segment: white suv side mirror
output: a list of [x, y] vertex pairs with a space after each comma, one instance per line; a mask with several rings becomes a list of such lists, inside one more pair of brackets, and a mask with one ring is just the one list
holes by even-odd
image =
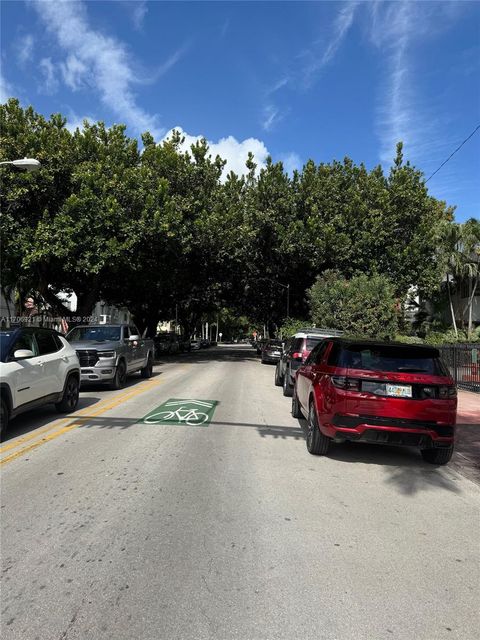
[[132, 335], [129, 337], [129, 341], [131, 342], [135, 341], [139, 341], [140, 340], [140, 336], [138, 335]]
[[15, 351], [13, 355], [15, 360], [20, 360], [29, 358], [34, 357], [35, 354], [30, 350], [26, 349], [19, 349]]

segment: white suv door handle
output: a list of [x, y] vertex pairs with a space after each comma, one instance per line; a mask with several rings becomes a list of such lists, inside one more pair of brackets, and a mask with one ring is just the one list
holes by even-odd
[[68, 355], [67, 357], [66, 355], [62, 357], [62, 359], [64, 362], [68, 362]]

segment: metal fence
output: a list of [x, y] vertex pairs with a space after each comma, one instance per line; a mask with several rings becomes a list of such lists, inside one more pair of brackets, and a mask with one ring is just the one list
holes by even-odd
[[480, 344], [460, 344], [444, 345], [439, 348], [443, 360], [448, 367], [452, 376], [457, 384], [458, 388], [479, 393], [480, 393]]

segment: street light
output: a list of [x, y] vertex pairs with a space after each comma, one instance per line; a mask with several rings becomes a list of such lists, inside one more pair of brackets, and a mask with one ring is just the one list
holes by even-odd
[[11, 161], [6, 161], [0, 162], [0, 166], [3, 165], [12, 165], [17, 168], [28, 172], [32, 172], [36, 171], [41, 167], [41, 163], [37, 160], [32, 158], [22, 158], [24, 159], [19, 159]]

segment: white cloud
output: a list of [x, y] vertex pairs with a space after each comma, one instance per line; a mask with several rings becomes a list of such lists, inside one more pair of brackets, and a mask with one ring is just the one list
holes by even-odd
[[133, 11], [132, 15], [132, 19], [134, 24], [135, 29], [140, 30], [142, 29], [144, 19], [148, 11], [147, 4], [146, 0], [136, 0]]
[[10, 97], [15, 97], [15, 90], [13, 86], [6, 79], [0, 69], [0, 103], [5, 103]]
[[357, 2], [346, 2], [339, 11], [330, 29], [332, 36], [321, 54], [316, 47], [309, 50], [304, 54], [310, 61], [303, 70], [304, 75], [304, 79], [306, 86], [310, 86], [316, 73], [318, 72], [332, 60], [353, 23], [354, 16], [357, 6]]
[[160, 139], [165, 131], [159, 127], [157, 116], [149, 114], [138, 105], [132, 87], [137, 81], [137, 75], [134, 70], [126, 47], [116, 39], [90, 27], [84, 4], [79, 3], [35, 0], [34, 5], [40, 17], [44, 22], [48, 30], [54, 34], [60, 46], [67, 55], [67, 61], [63, 64], [62, 69], [71, 84], [77, 88], [86, 83], [98, 92], [102, 101], [121, 121], [126, 123], [136, 134], [149, 130], [156, 139]]
[[228, 17], [224, 22], [221, 28], [221, 36], [223, 39], [226, 35], [230, 25], [230, 20]]
[[279, 80], [266, 89], [264, 99], [269, 101], [263, 109], [262, 127], [268, 132], [287, 114], [288, 109], [283, 111], [276, 105], [272, 104], [272, 95], [290, 85], [300, 85], [304, 90], [311, 87], [316, 76], [334, 57], [353, 23], [354, 17], [358, 2], [354, 1], [342, 3], [342, 5], [329, 29], [330, 36], [326, 44], [323, 40], [312, 43], [296, 57], [296, 67], [288, 71], [284, 71]]
[[17, 52], [18, 62], [22, 68], [32, 61], [33, 57], [34, 37], [30, 34], [26, 34], [18, 39], [15, 48]]
[[295, 152], [291, 152], [280, 156], [280, 160], [282, 161], [285, 171], [291, 176], [295, 170], [302, 170], [302, 162], [299, 155]]
[[72, 90], [77, 90], [85, 86], [88, 78], [89, 70], [86, 64], [74, 54], [72, 54], [67, 57], [66, 62], [61, 64], [61, 68], [64, 81]]
[[290, 79], [288, 75], [283, 77], [275, 83], [269, 88], [267, 89], [266, 94], [268, 96], [278, 91], [284, 87], [289, 83]]
[[160, 67], [157, 72], [154, 76], [155, 80], [167, 73], [185, 54], [188, 49], [188, 45], [184, 45], [175, 51]]
[[75, 132], [77, 128], [83, 131], [84, 125], [84, 121], [87, 120], [91, 125], [98, 120], [93, 116], [88, 115], [80, 116], [71, 110], [67, 118], [66, 127], [71, 133]]
[[50, 58], [42, 58], [39, 63], [39, 68], [43, 76], [43, 82], [40, 88], [43, 93], [52, 94], [56, 92], [58, 88], [57, 72], [54, 64]]
[[[255, 162], [257, 165], [257, 171], [265, 166], [266, 160], [269, 154], [268, 150], [263, 142], [255, 138], [249, 138], [242, 141], [238, 141], [232, 136], [222, 138], [217, 142], [207, 141], [210, 149], [210, 155], [213, 159], [218, 155], [223, 159], [227, 161], [224, 171], [224, 178], [232, 170], [238, 175], [246, 174], [248, 170], [245, 165], [249, 152], [253, 153]], [[194, 136], [187, 133], [180, 127], [175, 127], [166, 134], [165, 139], [169, 138], [174, 130], [178, 131], [185, 139], [181, 149], [190, 152], [191, 145], [201, 140], [203, 136]]]
[[262, 126], [265, 131], [271, 131], [277, 123], [282, 120], [284, 116], [276, 106], [272, 104], [265, 106], [263, 112]]
[[423, 44], [426, 38], [438, 33], [449, 24], [456, 10], [443, 5], [438, 10], [429, 6], [429, 3], [415, 3], [402, 1], [394, 3], [373, 3], [370, 7], [371, 26], [370, 31], [371, 42], [379, 49], [386, 70], [384, 86], [381, 92], [376, 117], [377, 132], [380, 142], [380, 160], [385, 165], [390, 165], [395, 154], [395, 149], [397, 141], [403, 141], [405, 156], [417, 164], [421, 164], [427, 171], [449, 148], [452, 142], [439, 133], [440, 129], [448, 126], [448, 116], [442, 115], [436, 100], [430, 107], [421, 96], [421, 87], [416, 80], [415, 67], [416, 46]]

